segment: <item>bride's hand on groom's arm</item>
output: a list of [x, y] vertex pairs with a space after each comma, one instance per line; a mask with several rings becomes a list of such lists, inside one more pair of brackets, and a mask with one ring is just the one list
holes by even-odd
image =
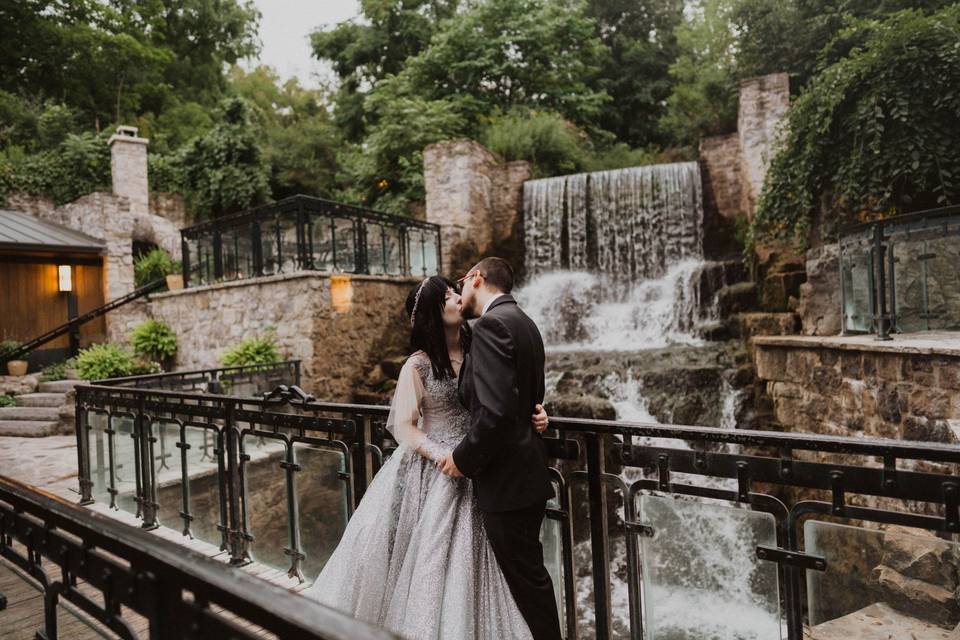
[[442, 473], [451, 477], [464, 477], [454, 461], [452, 453], [449, 453], [436, 461], [437, 466]]
[[548, 414], [542, 404], [538, 404], [534, 407], [537, 411], [532, 417], [533, 428], [538, 433], [543, 433], [548, 428], [549, 420]]

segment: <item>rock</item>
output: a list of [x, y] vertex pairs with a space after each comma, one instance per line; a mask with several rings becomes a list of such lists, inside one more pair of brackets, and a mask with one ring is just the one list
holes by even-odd
[[718, 321], [714, 322], [706, 323], [700, 325], [695, 328], [695, 333], [699, 338], [710, 341], [722, 341], [731, 339], [733, 336], [730, 325], [725, 322]]
[[897, 611], [883, 603], [875, 603], [847, 615], [804, 630], [804, 640], [954, 640], [950, 631], [921, 621]]
[[806, 257], [806, 282], [800, 285], [797, 311], [801, 319], [803, 335], [837, 335], [841, 329], [841, 300], [839, 266], [839, 246], [834, 243], [809, 250]]
[[561, 417], [612, 420], [616, 419], [616, 409], [609, 400], [586, 395], [561, 395], [547, 402], [546, 409], [549, 415]]
[[31, 393], [35, 392], [39, 384], [40, 373], [34, 373], [22, 376], [14, 376], [0, 375], [0, 395], [17, 395]]
[[960, 621], [960, 617], [953, 591], [927, 582], [907, 577], [887, 566], [879, 566], [874, 571], [874, 575], [878, 582], [885, 601], [894, 608], [924, 621], [938, 625], [953, 625]]
[[763, 310], [771, 312], [784, 312], [790, 310], [790, 298], [799, 295], [799, 288], [806, 280], [806, 271], [801, 270], [768, 274], [761, 284], [760, 306]]
[[882, 564], [892, 568], [907, 577], [931, 583], [952, 591], [958, 587], [958, 558], [954, 556], [954, 545], [932, 535], [918, 535], [912, 530], [904, 530], [901, 534], [901, 527], [888, 529], [884, 539]]
[[717, 305], [720, 317], [726, 317], [738, 313], [752, 310], [756, 307], [757, 299], [757, 288], [755, 283], [749, 282], [742, 282], [733, 285], [722, 287], [716, 294]]
[[734, 315], [733, 321], [738, 325], [739, 334], [742, 338], [749, 339], [756, 336], [767, 336], [790, 335], [796, 333], [799, 325], [798, 316], [793, 313], [750, 312]]
[[370, 387], [377, 387], [387, 380], [387, 376], [384, 373], [380, 364], [378, 364], [365, 376], [364, 384]]

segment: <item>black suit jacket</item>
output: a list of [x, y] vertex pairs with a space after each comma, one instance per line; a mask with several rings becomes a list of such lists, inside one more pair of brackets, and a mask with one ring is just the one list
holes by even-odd
[[548, 471], [546, 448], [539, 434], [534, 431], [531, 420], [536, 404], [542, 403], [544, 395], [544, 349], [541, 335], [532, 320], [522, 312], [511, 295], [502, 295], [492, 302], [487, 311], [473, 326], [472, 345], [463, 365], [459, 380], [460, 401], [471, 411], [471, 423], [468, 433], [452, 453], [459, 471], [473, 480], [479, 507], [485, 511], [510, 511], [532, 506], [546, 501], [555, 495]]

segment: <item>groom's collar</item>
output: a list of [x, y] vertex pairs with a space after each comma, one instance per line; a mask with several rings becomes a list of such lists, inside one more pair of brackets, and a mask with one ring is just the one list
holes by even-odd
[[481, 317], [494, 307], [509, 302], [515, 302], [514, 298], [511, 295], [503, 293], [497, 293], [486, 303], [481, 313]]

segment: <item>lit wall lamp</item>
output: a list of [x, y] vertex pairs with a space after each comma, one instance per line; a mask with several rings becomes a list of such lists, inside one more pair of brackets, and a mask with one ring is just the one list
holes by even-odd
[[58, 265], [58, 292], [70, 292], [73, 290], [72, 275], [72, 267], [69, 265]]

